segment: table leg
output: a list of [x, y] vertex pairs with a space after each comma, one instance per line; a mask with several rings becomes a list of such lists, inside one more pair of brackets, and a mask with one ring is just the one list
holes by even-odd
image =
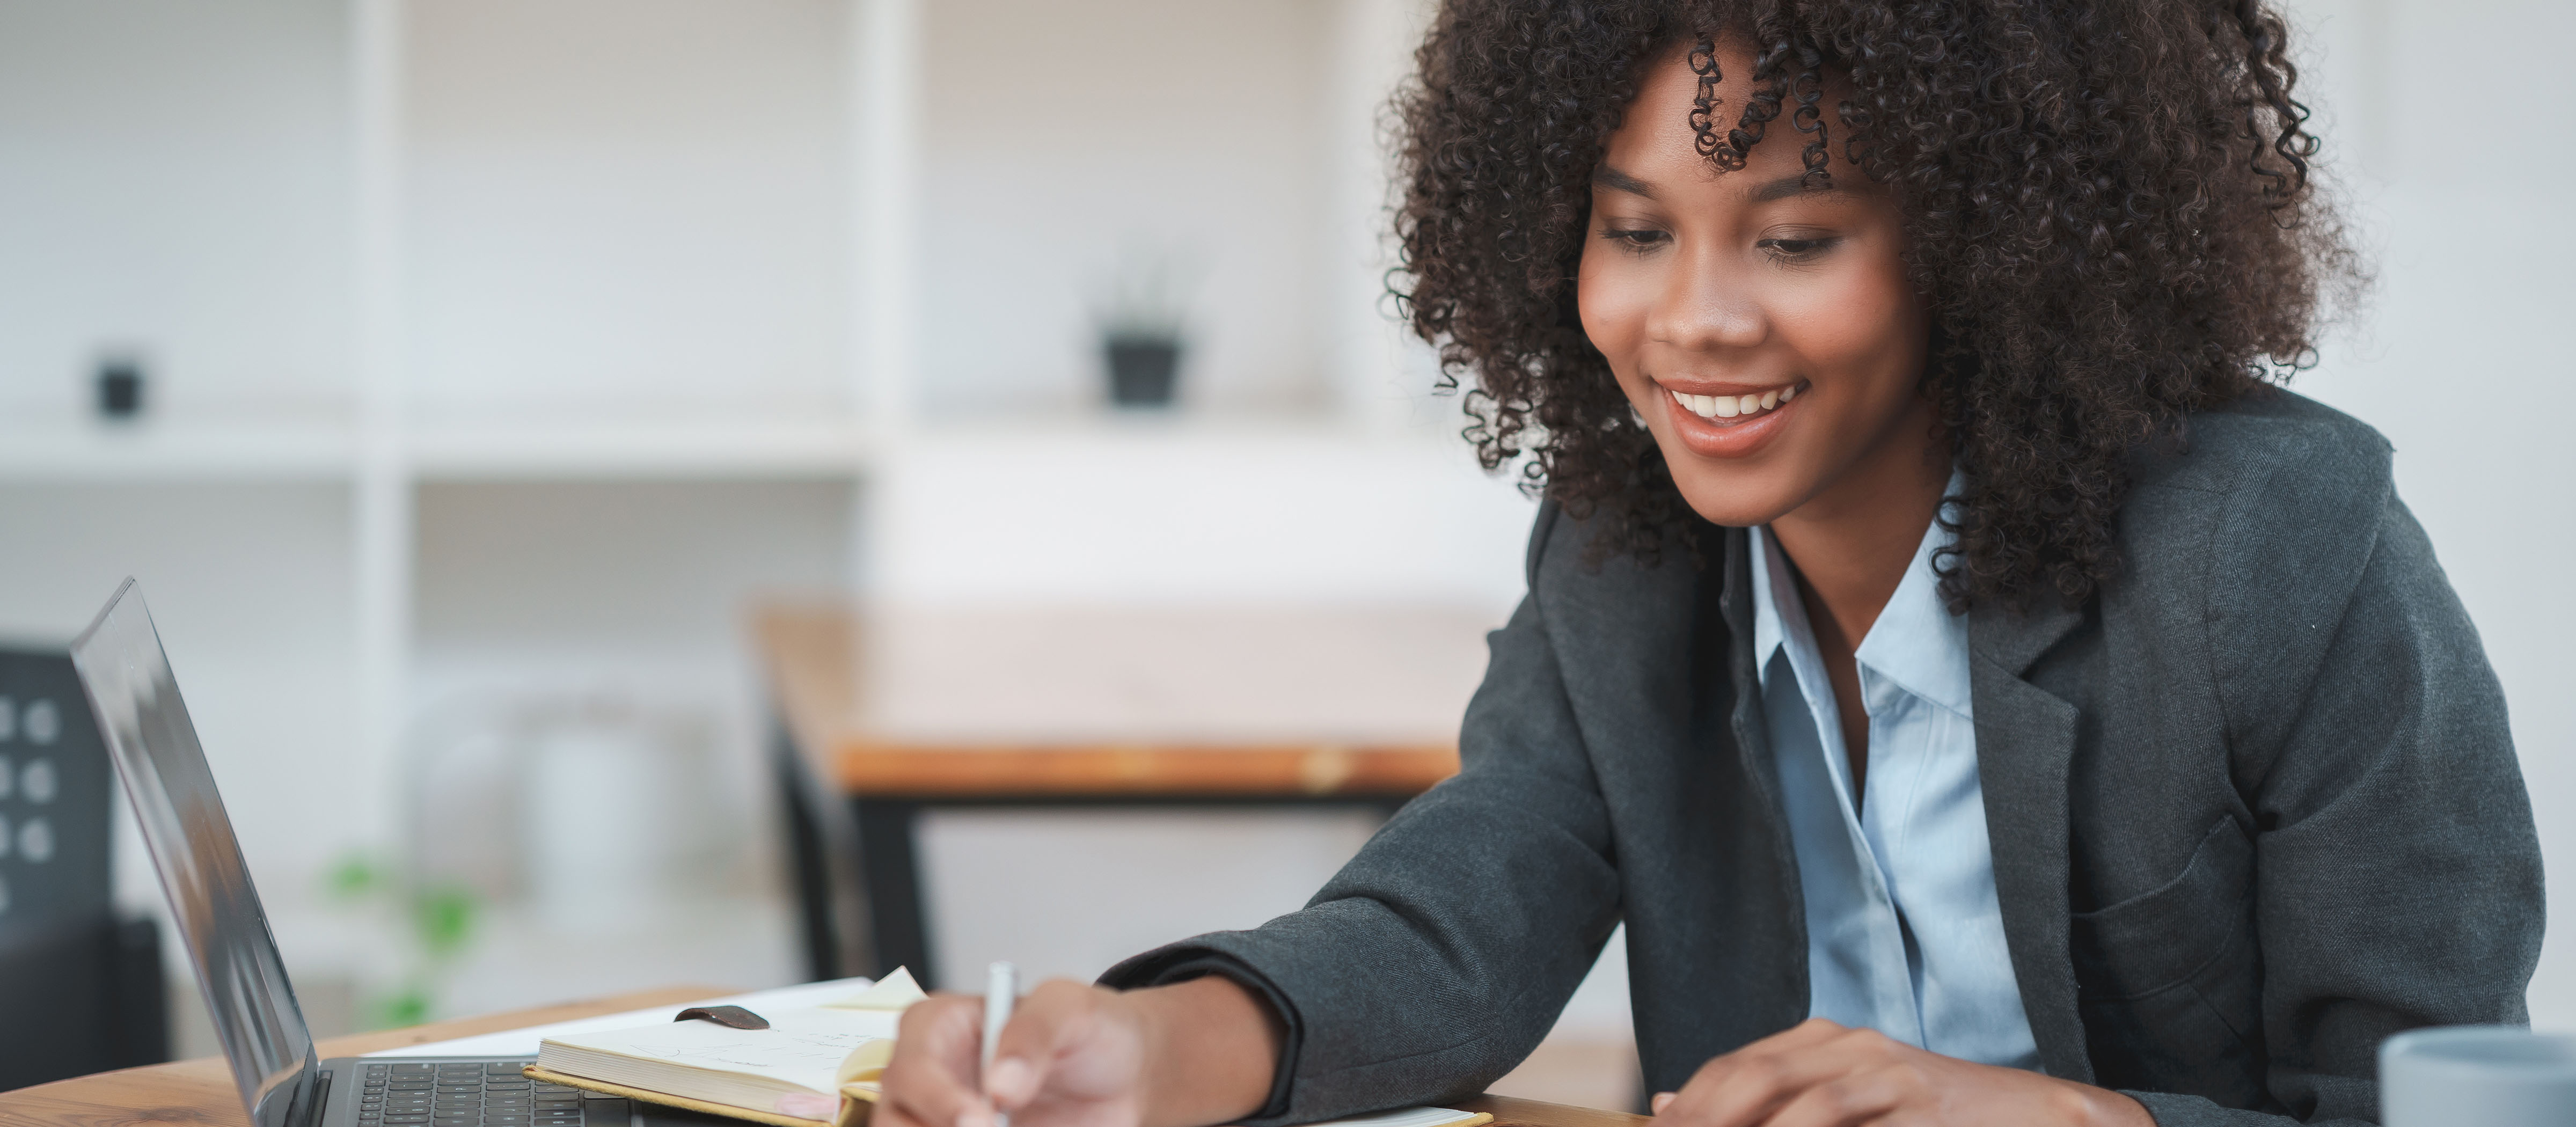
[[880, 976], [900, 966], [909, 968], [923, 989], [937, 988], [938, 978], [931, 956], [917, 847], [917, 829], [921, 807], [917, 802], [856, 798], [851, 801], [858, 826], [860, 857], [865, 881], [871, 928], [878, 964], [873, 973]]
[[783, 725], [772, 723], [773, 757], [792, 872], [809, 981], [821, 981], [843, 977], [850, 973], [843, 965], [836, 921], [827, 839], [806, 801], [801, 770], [791, 738]]
[[171, 1058], [168, 1027], [168, 981], [162, 955], [157, 921], [148, 916], [119, 921], [114, 930], [116, 994], [113, 1025], [115, 1044], [112, 1067], [122, 1068], [163, 1063]]
[[[1132, 797], [940, 798], [933, 804], [910, 798], [849, 798], [847, 822], [833, 815], [833, 827], [817, 827], [815, 810], [791, 802], [790, 818], [797, 864], [798, 890], [809, 953], [854, 950], [835, 941], [842, 929], [867, 936], [866, 949], [826, 964], [823, 955], [814, 955], [813, 972], [818, 979], [860, 973], [879, 977], [905, 966], [926, 990], [939, 987], [939, 975], [933, 959], [918, 846], [918, 823], [925, 805], [978, 807], [999, 805], [1084, 808], [1147, 806], [1289, 807], [1362, 805], [1390, 816], [1406, 802], [1405, 797], [1337, 796], [1278, 797], [1186, 796], [1160, 801]], [[793, 750], [780, 736], [783, 785], [793, 787], [800, 781]], [[864, 903], [843, 906], [832, 897], [854, 883]], [[853, 853], [858, 865], [854, 875], [845, 868]]]

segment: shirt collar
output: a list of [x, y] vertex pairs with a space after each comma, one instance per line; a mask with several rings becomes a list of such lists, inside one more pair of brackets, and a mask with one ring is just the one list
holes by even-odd
[[1796, 589], [1789, 575], [1786, 560], [1771, 539], [1766, 525], [1748, 529], [1751, 542], [1753, 601], [1755, 610], [1754, 635], [1755, 666], [1767, 686], [1774, 655], [1788, 642], [1792, 623], [1802, 642], [1812, 647], [1802, 601], [1793, 597], [1783, 600], [1783, 594], [1794, 595]]
[[[1964, 618], [1950, 613], [1939, 592], [1934, 554], [1951, 543], [1954, 536], [1936, 519], [1931, 522], [1898, 587], [1856, 650], [1855, 661], [1920, 698], [1972, 719], [1968, 637]], [[1750, 528], [1753, 549], [1754, 651], [1756, 668], [1765, 686], [1769, 681], [1773, 655], [1784, 646], [1813, 651], [1813, 636], [1786, 559], [1765, 527]], [[1955, 474], [1944, 492], [1956, 493], [1964, 483]]]

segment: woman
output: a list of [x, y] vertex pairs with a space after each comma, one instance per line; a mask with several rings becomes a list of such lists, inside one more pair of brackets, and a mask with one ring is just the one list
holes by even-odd
[[1536, 1045], [1616, 924], [1625, 920], [1639, 1043], [1657, 1114], [1696, 1127], [1865, 1123], [2238, 1124], [2371, 1120], [2376, 1043], [2411, 1025], [2519, 1021], [2542, 927], [2537, 847], [2497, 685], [2422, 533], [2391, 489], [2388, 445], [2365, 426], [2268, 384], [2308, 358], [2318, 299], [2350, 266], [2314, 188], [2281, 20], [2254, 0], [1930, 0], [1900, 4], [1449, 0], [1404, 105], [1409, 192], [1401, 221], [1414, 326], [1477, 384], [1473, 437], [1489, 467], [1519, 456], [1547, 496], [1529, 550], [1530, 595], [1502, 631], [1461, 735], [1463, 773], [1404, 809], [1306, 909], [1252, 931], [1199, 937], [1031, 994], [978, 1077], [972, 1002], [945, 998], [912, 1011], [887, 1080], [884, 1127], [1057, 1127], [1294, 1122], [1477, 1092]]

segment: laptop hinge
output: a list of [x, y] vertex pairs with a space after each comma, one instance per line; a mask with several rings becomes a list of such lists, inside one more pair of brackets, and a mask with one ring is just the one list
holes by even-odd
[[326, 1069], [315, 1072], [312, 1084], [305, 1085], [295, 1104], [290, 1107], [287, 1121], [297, 1127], [322, 1127], [329, 1103], [328, 1097], [334, 1072]]

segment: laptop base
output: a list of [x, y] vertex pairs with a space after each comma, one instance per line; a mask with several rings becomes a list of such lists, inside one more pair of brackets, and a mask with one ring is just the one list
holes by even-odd
[[325, 1110], [315, 1127], [698, 1127], [739, 1122], [701, 1113], [530, 1080], [520, 1070], [534, 1058], [380, 1057], [340, 1057], [320, 1063], [327, 1093]]

